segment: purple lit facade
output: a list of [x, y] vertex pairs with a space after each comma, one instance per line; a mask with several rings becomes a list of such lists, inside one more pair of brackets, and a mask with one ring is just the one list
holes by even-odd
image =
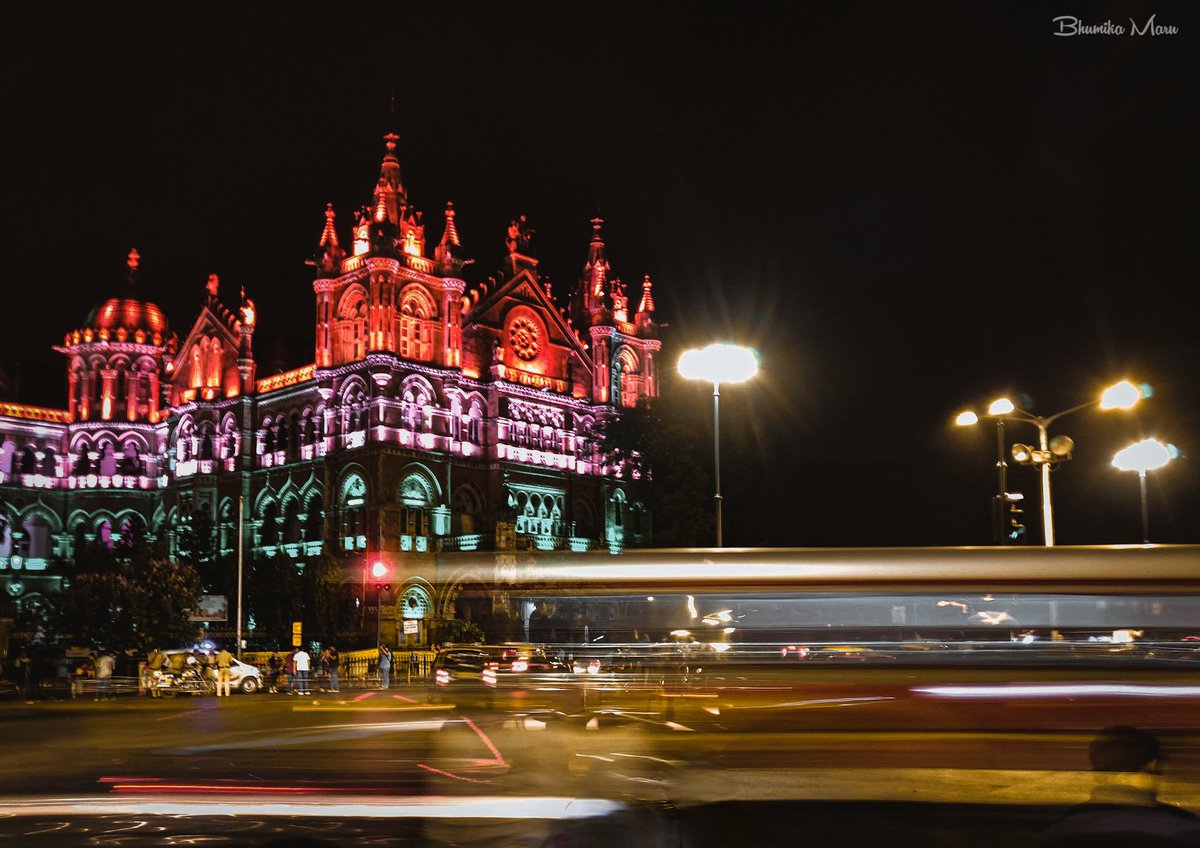
[[201, 311], [182, 341], [171, 330], [165, 315], [139, 293], [137, 251], [128, 259], [130, 286], [97, 307], [56, 349], [67, 357], [67, 409], [60, 410], [0, 403], [0, 580], [10, 601], [32, 603], [61, 586], [62, 568], [85, 541], [113, 544], [132, 533], [175, 544], [181, 527], [203, 511], [212, 519], [216, 557], [236, 557], [239, 497], [244, 501], [244, 559], [285, 556], [300, 568], [313, 557], [330, 553], [340, 559], [348, 586], [357, 585], [368, 562], [387, 561], [406, 603], [443, 615], [454, 597], [437, 595], [437, 554], [461, 551], [576, 550], [617, 549], [649, 539], [650, 521], [631, 484], [602, 463], [598, 426], [622, 408], [657, 394], [659, 344], [649, 277], [632, 298], [608, 266], [599, 218], [593, 221], [583, 274], [564, 308], [541, 277], [524, 216], [509, 225], [502, 271], [473, 287], [462, 278], [467, 259], [448, 203], [439, 240], [432, 245], [401, 181], [395, 136], [388, 135], [378, 183], [343, 242], [331, 206], [314, 255], [315, 341], [312, 365], [260, 379], [252, 350], [258, 308], [243, 290], [237, 309], [226, 307], [216, 275], [209, 278]]

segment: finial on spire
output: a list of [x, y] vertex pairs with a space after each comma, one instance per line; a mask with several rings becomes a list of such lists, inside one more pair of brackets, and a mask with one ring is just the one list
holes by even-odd
[[245, 287], [243, 285], [240, 292], [241, 298], [241, 305], [239, 309], [242, 327], [252, 332], [256, 322], [256, 308], [253, 300], [246, 297]]
[[593, 228], [593, 233], [592, 242], [598, 242], [603, 240], [600, 233], [603, 222], [601, 217], [598, 216], [590, 220]]
[[214, 273], [209, 275], [207, 279], [206, 286], [207, 291], [210, 297], [214, 298], [218, 297], [219, 291], [219, 279], [218, 275]]
[[137, 278], [139, 262], [141, 258], [136, 248], [131, 248], [127, 258], [127, 267], [128, 265], [127, 280], [130, 286], [135, 286], [137, 283]]

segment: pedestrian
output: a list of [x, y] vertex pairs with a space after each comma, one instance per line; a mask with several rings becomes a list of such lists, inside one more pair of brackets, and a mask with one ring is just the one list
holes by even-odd
[[378, 662], [379, 668], [381, 689], [390, 689], [390, 675], [392, 663], [392, 653], [386, 644], [379, 645], [379, 658]]
[[162, 697], [159, 689], [158, 684], [163, 668], [166, 662], [166, 655], [160, 648], [156, 647], [148, 653], [143, 684], [144, 688], [148, 688], [152, 697], [157, 698]]
[[1098, 782], [1088, 801], [1073, 808], [1043, 835], [1039, 844], [1045, 848], [1063, 848], [1088, 845], [1185, 846], [1200, 846], [1200, 818], [1188, 810], [1159, 801], [1158, 792], [1164, 756], [1157, 737], [1146, 731], [1128, 726], [1113, 726], [1103, 730], [1089, 746], [1089, 758]]
[[216, 657], [217, 675], [217, 680], [216, 693], [217, 697], [222, 697], [222, 687], [224, 690], [224, 697], [230, 697], [231, 670], [233, 657], [227, 648], [223, 647]]
[[296, 671], [295, 659], [298, 648], [293, 648], [291, 652], [287, 655], [284, 665], [284, 669], [286, 678], [287, 691], [292, 694], [296, 693], [295, 679]]
[[339, 677], [339, 668], [340, 658], [339, 653], [336, 647], [331, 645], [327, 648], [328, 656], [328, 664], [330, 687], [331, 692], [340, 692]]
[[294, 657], [294, 662], [297, 680], [298, 694], [306, 695], [310, 694], [309, 685], [310, 655], [301, 647], [296, 650]]
[[284, 662], [276, 650], [268, 660], [268, 668], [269, 672], [268, 676], [270, 693], [277, 693], [279, 685], [279, 678]]
[[112, 700], [110, 685], [115, 667], [115, 658], [109, 651], [101, 651], [96, 660], [96, 676], [97, 684], [95, 701]]
[[16, 676], [20, 683], [22, 690], [23, 697], [27, 702], [31, 702], [33, 695], [33, 688], [32, 684], [33, 678], [33, 666], [32, 661], [25, 650], [22, 650], [16, 662], [17, 670]]

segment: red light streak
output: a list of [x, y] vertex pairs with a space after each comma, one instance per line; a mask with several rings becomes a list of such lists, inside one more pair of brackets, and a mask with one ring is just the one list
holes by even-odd
[[440, 774], [457, 780], [478, 783], [488, 783], [489, 781], [457, 775], [446, 771], [429, 766], [423, 763], [419, 763], [418, 767], [434, 773]]
[[481, 739], [493, 754], [496, 763], [500, 765], [507, 765], [500, 752], [485, 733], [473, 722], [468, 717], [462, 716], [461, 718]]

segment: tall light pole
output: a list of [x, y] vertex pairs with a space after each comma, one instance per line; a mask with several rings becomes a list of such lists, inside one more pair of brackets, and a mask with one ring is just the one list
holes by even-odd
[[723, 532], [722, 499], [720, 488], [719, 388], [722, 382], [731, 383], [743, 382], [753, 377], [758, 371], [757, 359], [753, 351], [747, 348], [729, 344], [714, 343], [704, 348], [685, 351], [681, 356], [678, 365], [679, 374], [688, 379], [698, 379], [713, 382], [714, 434], [714, 462], [716, 533], [716, 547], [723, 547]]
[[1137, 472], [1139, 476], [1143, 543], [1149, 544], [1147, 489], [1147, 472], [1166, 466], [1179, 452], [1171, 445], [1165, 445], [1153, 437], [1134, 444], [1119, 451], [1113, 456], [1112, 465], [1119, 470]]
[[[1050, 416], [1038, 416], [1019, 408], [1004, 398], [994, 401], [985, 417], [1004, 418], [1030, 423], [1037, 427], [1039, 436], [1038, 449], [1022, 444], [1013, 444], [1011, 457], [1019, 463], [1036, 465], [1040, 469], [1043, 535], [1045, 547], [1054, 547], [1055, 541], [1051, 493], [1050, 472], [1059, 462], [1069, 459], [1075, 443], [1067, 436], [1048, 437], [1048, 427], [1063, 416], [1097, 405], [1102, 409], [1127, 409], [1136, 404], [1142, 395], [1141, 390], [1129, 381], [1123, 381], [1107, 388], [1098, 399], [1073, 407]], [[976, 424], [980, 416], [972, 412], [963, 412], [956, 419], [956, 424], [965, 425]]]

